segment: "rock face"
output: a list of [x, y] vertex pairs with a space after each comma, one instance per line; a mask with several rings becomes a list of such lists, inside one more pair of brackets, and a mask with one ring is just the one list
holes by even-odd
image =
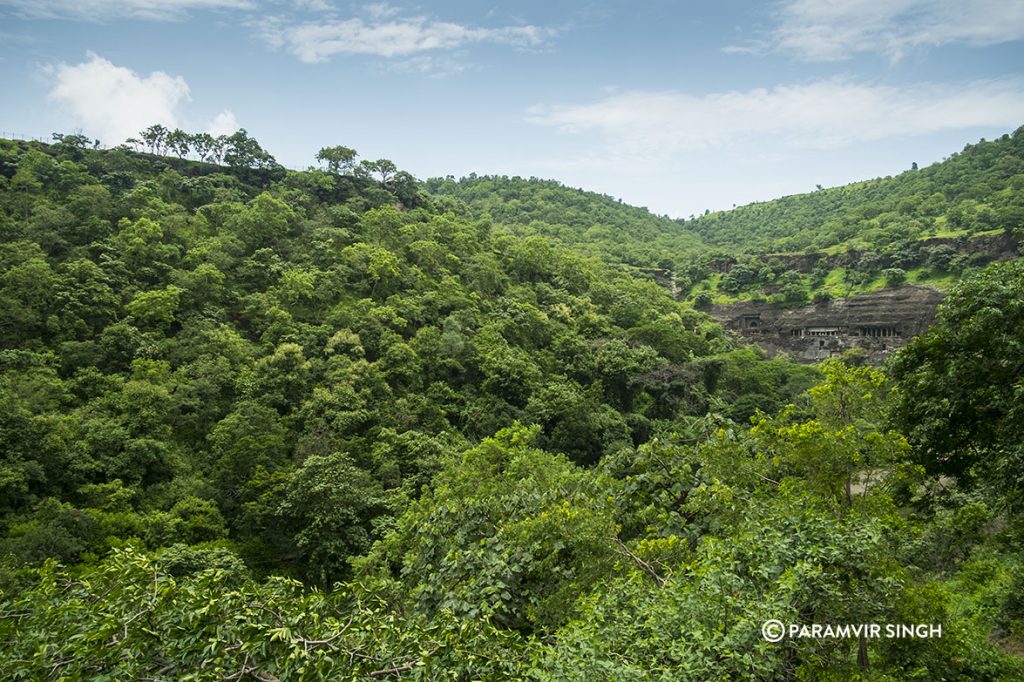
[[879, 291], [843, 300], [834, 300], [787, 311], [771, 303], [744, 302], [715, 307], [709, 312], [723, 325], [762, 347], [772, 355], [784, 352], [803, 362], [815, 362], [854, 348], [863, 348], [872, 362], [880, 363], [893, 351], [905, 345], [912, 337], [925, 331], [934, 323], [936, 309], [945, 294], [932, 288], [908, 285]]

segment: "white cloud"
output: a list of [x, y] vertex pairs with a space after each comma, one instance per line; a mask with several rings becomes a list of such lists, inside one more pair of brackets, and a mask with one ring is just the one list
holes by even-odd
[[273, 48], [285, 47], [302, 61], [311, 63], [324, 61], [336, 54], [380, 56], [386, 58], [403, 57], [430, 51], [450, 50], [474, 43], [491, 43], [522, 47], [538, 47], [554, 34], [554, 30], [530, 25], [524, 25], [484, 28], [433, 20], [421, 16], [417, 17], [397, 18], [394, 9], [381, 3], [364, 8], [369, 16], [367, 20], [361, 18], [294, 24], [289, 24], [279, 18], [264, 18], [258, 25], [259, 35]]
[[109, 144], [118, 144], [152, 124], [160, 124], [172, 128], [178, 125], [178, 107], [189, 100], [189, 87], [183, 78], [156, 71], [144, 77], [127, 68], [116, 65], [90, 51], [85, 62], [75, 65], [60, 64], [46, 69], [55, 82], [49, 95], [50, 99], [62, 103], [87, 133], [97, 137]]
[[869, 141], [979, 127], [1015, 128], [1024, 118], [1024, 80], [1010, 79], [951, 85], [925, 84], [902, 88], [829, 80], [801, 85], [708, 94], [697, 96], [674, 91], [635, 91], [613, 94], [591, 104], [536, 106], [528, 110], [528, 121], [567, 133], [598, 134], [604, 143], [603, 153], [616, 157], [662, 159], [687, 151], [725, 147], [745, 148], [769, 155], [799, 149], [834, 149]]
[[373, 18], [378, 20], [388, 18], [395, 16], [400, 13], [398, 9], [384, 2], [366, 4], [362, 9]]
[[0, 5], [12, 8], [20, 16], [30, 18], [55, 19], [53, 18], [99, 21], [122, 18], [150, 20], [174, 20], [184, 18], [190, 10], [231, 9], [250, 9], [255, 5], [249, 0], [0, 0]]
[[1024, 3], [1019, 0], [785, 0], [777, 14], [777, 24], [767, 39], [744, 46], [732, 46], [725, 49], [730, 52], [775, 50], [790, 53], [807, 61], [831, 61], [844, 59], [861, 52], [880, 52], [895, 62], [912, 50], [949, 44], [984, 46], [1024, 39]]
[[291, 3], [294, 8], [301, 11], [318, 12], [328, 12], [335, 9], [331, 3], [324, 0], [291, 0]]
[[207, 126], [206, 132], [215, 137], [222, 135], [230, 135], [237, 131], [240, 127], [233, 112], [229, 110], [224, 110], [218, 114], [214, 118]]

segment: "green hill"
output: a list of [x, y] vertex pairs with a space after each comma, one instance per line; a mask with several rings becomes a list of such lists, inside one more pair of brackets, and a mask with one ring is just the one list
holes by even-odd
[[[124, 496], [125, 532], [142, 535], [153, 549], [176, 539], [230, 540], [251, 562], [326, 583], [348, 573], [344, 558], [367, 550], [386, 523], [432, 476], [444, 452], [457, 451], [518, 422], [539, 424], [538, 443], [583, 465], [682, 428], [716, 408], [743, 420], [757, 408], [774, 410], [795, 396], [814, 373], [780, 361], [763, 361], [728, 339], [711, 319], [674, 300], [654, 284], [618, 271], [542, 235], [524, 236], [460, 214], [395, 175], [386, 180], [358, 173], [292, 172], [271, 164], [224, 166], [127, 152], [3, 142], [0, 147], [0, 322], [0, 388], [5, 406], [3, 490], [5, 550], [22, 562], [53, 556], [72, 562], [102, 551], [114, 531], [100, 515], [87, 531], [68, 533], [61, 524], [113, 495]], [[320, 522], [301, 510], [273, 520], [312, 456], [326, 457], [378, 492], [379, 499], [331, 534], [345, 549], [321, 556], [302, 536]], [[174, 530], [196, 513], [209, 524], [178, 537]], [[641, 215], [624, 207], [616, 215]]]
[[[330, 147], [327, 170], [288, 171], [242, 131], [224, 140], [223, 164], [83, 146], [81, 135], [51, 145], [0, 140], [0, 667], [6, 679], [291, 680], [1022, 679], [1024, 642], [1021, 389], [1024, 271], [1019, 260], [965, 273], [932, 329], [884, 369], [860, 366], [853, 356], [811, 367], [765, 358], [663, 287], [636, 275], [648, 267], [675, 268], [680, 287], [750, 295], [769, 278], [831, 277], [836, 263], [756, 260], [686, 226], [558, 183], [502, 178], [418, 182], [385, 159], [354, 166], [352, 149]], [[800, 625], [941, 625], [943, 638], [800, 638]], [[968, 182], [992, 214], [1015, 204], [1013, 172], [1003, 185]], [[784, 642], [769, 641], [771, 619], [797, 626]], [[185, 158], [191, 136], [172, 130]]]
[[763, 298], [784, 305], [800, 305], [821, 297], [846, 297], [905, 282], [944, 288], [990, 261], [1014, 256], [1024, 222], [1024, 127], [993, 141], [982, 141], [931, 166], [888, 177], [757, 203], [688, 220], [674, 221], [603, 195], [570, 188], [555, 181], [491, 176], [427, 180], [424, 186], [432, 195], [459, 199], [474, 218], [486, 218], [518, 235], [543, 235], [618, 267], [655, 277], [667, 287], [670, 277], [684, 298], [701, 303]]
[[700, 235], [710, 245], [726, 248], [735, 253], [783, 253], [851, 247], [878, 250], [910, 240], [964, 235], [1021, 228], [1024, 216], [1024, 127], [993, 141], [981, 141], [931, 166], [907, 171], [895, 177], [887, 177], [754, 204], [706, 215], [680, 224]]
[[647, 267], [672, 268], [678, 256], [698, 250], [703, 246], [700, 238], [667, 217], [654, 215], [645, 209], [631, 206], [609, 196], [567, 187], [555, 181], [502, 176], [471, 176], [457, 181], [451, 178], [427, 180], [424, 185], [431, 194], [456, 198], [464, 203], [475, 218], [486, 218], [521, 235], [537, 234], [551, 238], [611, 263]]

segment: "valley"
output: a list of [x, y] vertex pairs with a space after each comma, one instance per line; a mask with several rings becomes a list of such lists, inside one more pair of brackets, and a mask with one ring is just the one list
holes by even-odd
[[[419, 181], [387, 159], [361, 161], [349, 147], [324, 147], [307, 171], [288, 170], [244, 130], [215, 140], [154, 126], [141, 133], [153, 149], [99, 149], [79, 135], [55, 136], [53, 144], [0, 139], [0, 623], [0, 667], [14, 679], [540, 679], [1019, 679], [1024, 673], [1022, 408], [1024, 263], [1019, 257], [1024, 196], [1024, 129], [905, 174], [678, 221], [552, 181], [487, 175]], [[903, 623], [908, 633], [942, 631], [938, 638], [771, 640], [762, 623]], [[178, 140], [174, 157], [159, 141]]]

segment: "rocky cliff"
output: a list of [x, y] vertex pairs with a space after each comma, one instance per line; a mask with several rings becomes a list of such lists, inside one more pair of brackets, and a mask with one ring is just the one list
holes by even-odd
[[908, 285], [877, 291], [848, 299], [827, 301], [797, 309], [783, 309], [771, 303], [745, 302], [714, 307], [710, 312], [723, 325], [762, 347], [773, 355], [784, 352], [802, 361], [813, 362], [856, 348], [863, 348], [872, 362], [880, 363], [894, 350], [903, 346], [914, 336], [923, 332], [934, 322], [936, 307], [945, 294], [932, 288]]

